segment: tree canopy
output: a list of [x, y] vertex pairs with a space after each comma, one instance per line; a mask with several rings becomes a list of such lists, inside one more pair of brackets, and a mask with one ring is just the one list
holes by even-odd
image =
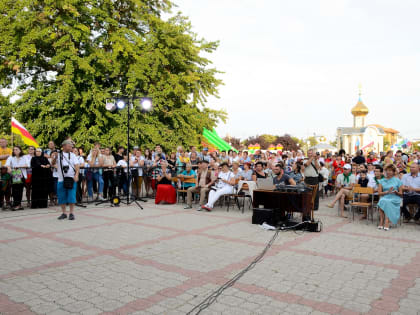
[[171, 148], [177, 145], [196, 145], [200, 143], [203, 127], [211, 129], [221, 120], [226, 120], [226, 113], [206, 107], [206, 98], [211, 95], [217, 96], [217, 88], [222, 82], [217, 77], [218, 71], [211, 67], [211, 61], [203, 56], [214, 51], [219, 44], [201, 39], [192, 31], [190, 22], [180, 14], [171, 14], [173, 3], [163, 0], [2, 0], [0, 4], [0, 88], [18, 87], [15, 92], [21, 98], [12, 104], [9, 100], [0, 99], [2, 125], [9, 125], [12, 112], [43, 146], [51, 139], [60, 141], [70, 135], [78, 144], [85, 145], [98, 140], [107, 145], [126, 144], [126, 109], [113, 114], [105, 109], [106, 100], [119, 95], [130, 96], [148, 96], [153, 99], [154, 111], [144, 114], [137, 108], [133, 109], [130, 122], [132, 144], [150, 145], [159, 143], [165, 148]]

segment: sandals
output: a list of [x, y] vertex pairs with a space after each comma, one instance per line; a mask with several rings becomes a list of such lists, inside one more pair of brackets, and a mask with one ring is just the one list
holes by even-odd
[[385, 228], [382, 226], [378, 226], [379, 231], [380, 230]]

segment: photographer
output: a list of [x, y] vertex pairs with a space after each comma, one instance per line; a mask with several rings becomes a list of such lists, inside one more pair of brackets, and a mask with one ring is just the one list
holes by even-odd
[[58, 203], [60, 204], [62, 211], [62, 215], [57, 219], [62, 220], [67, 218], [66, 209], [66, 204], [69, 204], [70, 212], [69, 216], [69, 220], [74, 220], [75, 218], [73, 213], [76, 200], [76, 192], [77, 184], [79, 177], [79, 164], [78, 160], [76, 156], [72, 151], [73, 145], [74, 145], [72, 140], [65, 140], [62, 144], [62, 152], [59, 152], [53, 159], [53, 164], [57, 165], [58, 182], [57, 185]]

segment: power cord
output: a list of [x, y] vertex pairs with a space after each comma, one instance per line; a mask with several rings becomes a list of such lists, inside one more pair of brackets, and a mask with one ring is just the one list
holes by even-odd
[[[227, 289], [232, 286], [242, 277], [249, 271], [254, 268], [257, 263], [263, 258], [274, 242], [278, 236], [279, 233], [291, 230], [301, 225], [307, 224], [312, 221], [304, 221], [292, 226], [276, 228], [275, 233], [269, 241], [266, 246], [263, 250], [248, 266], [238, 273], [231, 279], [226, 282], [220, 287], [214, 291], [206, 298], [200, 303], [187, 313], [187, 315], [193, 314], [197, 315], [207, 308], [216, 301], [219, 296]], [[318, 221], [320, 224], [320, 228], [319, 232], [322, 231], [322, 222]]]

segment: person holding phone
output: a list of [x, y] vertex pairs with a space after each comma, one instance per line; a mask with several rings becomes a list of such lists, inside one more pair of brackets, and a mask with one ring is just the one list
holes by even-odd
[[397, 169], [395, 165], [391, 164], [387, 164], [384, 169], [385, 177], [379, 181], [378, 190], [378, 194], [380, 198], [378, 205], [380, 217], [380, 221], [378, 229], [384, 229], [385, 231], [389, 230], [390, 220], [393, 224], [397, 224], [400, 217], [400, 210], [401, 198], [403, 195], [403, 187], [402, 183], [400, 179], [396, 177], [397, 173]]

